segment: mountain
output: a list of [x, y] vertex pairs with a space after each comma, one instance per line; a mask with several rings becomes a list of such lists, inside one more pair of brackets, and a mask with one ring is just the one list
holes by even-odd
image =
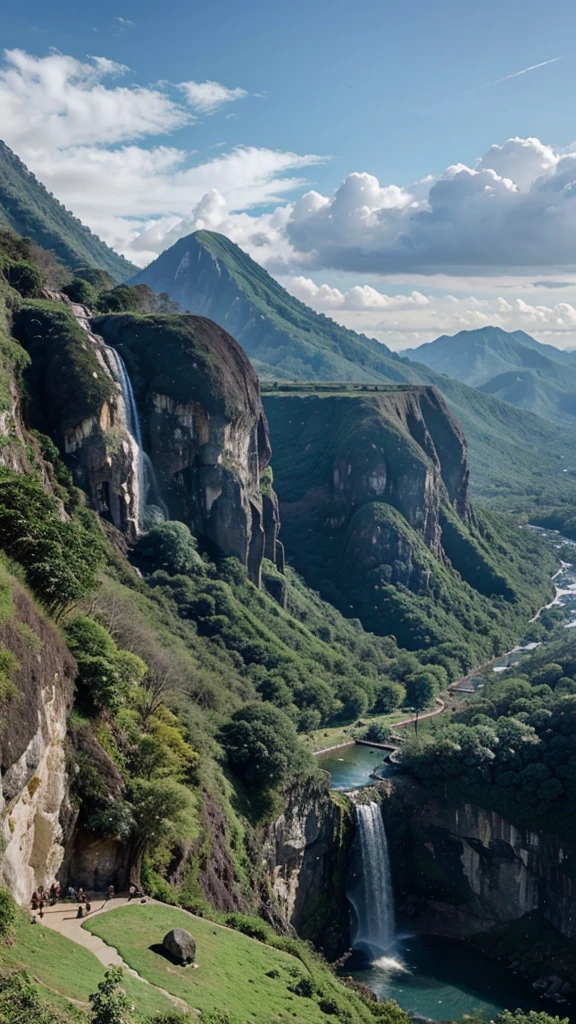
[[439, 373], [445, 373], [485, 392], [561, 425], [576, 424], [576, 357], [574, 353], [564, 352], [552, 346], [540, 343], [524, 332], [508, 332], [490, 326], [472, 331], [463, 331], [453, 336], [445, 336], [403, 353], [413, 360], [423, 363]]
[[214, 319], [240, 342], [263, 380], [350, 381], [363, 385], [371, 383], [435, 384], [442, 392], [454, 416], [461, 422], [469, 442], [473, 486], [477, 493], [503, 501], [510, 508], [510, 502], [529, 493], [529, 504], [546, 503], [551, 489], [562, 502], [576, 500], [576, 466], [573, 437], [550, 423], [423, 365], [391, 352], [385, 345], [343, 327], [294, 298], [260, 266], [225, 236], [200, 230], [178, 242], [132, 279], [131, 284], [145, 283], [157, 292], [166, 292], [185, 309]]
[[46, 249], [51, 250], [68, 266], [74, 268], [80, 265], [97, 267], [107, 271], [116, 282], [126, 281], [136, 269], [130, 262], [115, 252], [70, 213], [36, 178], [16, 155], [4, 142], [0, 141], [0, 229], [9, 229], [31, 240]]

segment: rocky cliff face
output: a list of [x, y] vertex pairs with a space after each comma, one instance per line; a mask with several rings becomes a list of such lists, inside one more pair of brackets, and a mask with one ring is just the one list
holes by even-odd
[[12, 616], [0, 626], [0, 646], [14, 653], [19, 666], [13, 679], [18, 694], [3, 707], [0, 796], [4, 849], [0, 864], [0, 879], [21, 903], [27, 903], [37, 884], [50, 884], [56, 877], [64, 857], [66, 836], [73, 812], [68, 803], [65, 741], [68, 715], [71, 706], [76, 666], [55, 629], [37, 609], [25, 591], [14, 579], [10, 583]]
[[144, 443], [154, 469], [162, 495], [172, 517], [187, 522], [194, 533], [221, 553], [235, 555], [247, 566], [251, 580], [259, 585], [263, 553], [277, 557], [277, 520], [264, 505], [260, 478], [270, 459], [270, 447], [257, 378], [245, 354], [230, 335], [205, 318], [187, 316], [173, 317], [151, 316], [145, 318], [126, 315], [101, 318], [95, 322], [95, 330], [124, 357], [136, 392]]
[[570, 939], [576, 938], [576, 914], [573, 907], [576, 894], [576, 851], [569, 844], [550, 834], [518, 829], [500, 815], [471, 804], [452, 804], [431, 798], [419, 785], [406, 778], [400, 777], [380, 787], [382, 810], [390, 842], [396, 897], [401, 908], [417, 929], [447, 935], [468, 937], [517, 920], [533, 911], [538, 911], [563, 935]]
[[[286, 547], [300, 572], [332, 602], [363, 619], [351, 591], [363, 581], [375, 592], [388, 585], [405, 587], [415, 593], [435, 593], [431, 578], [435, 566], [451, 564], [443, 543], [443, 509], [447, 509], [468, 530], [474, 523], [468, 497], [467, 451], [464, 436], [436, 390], [428, 387], [392, 387], [383, 390], [309, 394], [268, 391], [263, 397], [274, 446], [274, 468]], [[381, 629], [397, 633], [390, 623], [383, 619]], [[379, 631], [376, 621], [364, 622], [368, 628]]]
[[264, 866], [268, 873], [272, 895], [283, 919], [294, 928], [301, 937], [309, 939], [321, 947], [329, 959], [334, 959], [348, 948], [349, 926], [345, 890], [345, 880], [347, 857], [353, 838], [354, 820], [346, 797], [329, 793], [328, 788], [316, 785], [296, 787], [288, 794], [283, 812], [275, 822], [264, 830], [261, 847]]

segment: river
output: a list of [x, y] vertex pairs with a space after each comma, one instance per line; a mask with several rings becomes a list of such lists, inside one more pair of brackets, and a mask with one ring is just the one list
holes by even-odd
[[[351, 865], [354, 881], [350, 893], [353, 906], [353, 931], [363, 940], [346, 964], [345, 971], [366, 984], [382, 999], [394, 999], [406, 1010], [427, 1018], [456, 1020], [466, 1015], [490, 1019], [503, 1009], [546, 1010], [553, 1014], [556, 1008], [545, 1003], [533, 993], [527, 982], [499, 963], [464, 945], [445, 939], [402, 933], [402, 926], [384, 951], [367, 953], [366, 935], [373, 931], [387, 934], [390, 929], [382, 925], [382, 896], [390, 881], [383, 854], [370, 854], [380, 859], [379, 873], [361, 865], [367, 849], [360, 854], [353, 849], [352, 856], [358, 856], [358, 865]], [[319, 765], [330, 773], [332, 789], [353, 792], [371, 784], [373, 771], [386, 771], [383, 761], [385, 753], [377, 748], [354, 745], [319, 756]], [[547, 607], [557, 606], [566, 609], [564, 628], [576, 628], [576, 566], [564, 562], [554, 578], [556, 597]], [[532, 643], [514, 649], [490, 664], [493, 672], [506, 673], [539, 645]], [[560, 536], [557, 532], [533, 528], [560, 547], [567, 546], [574, 549], [576, 562], [576, 543]], [[356, 893], [359, 871], [365, 872], [363, 898], [359, 902]], [[359, 931], [358, 905], [364, 906], [365, 919]], [[561, 1007], [562, 1016], [576, 1019], [565, 1007]], [[393, 929], [393, 901], [391, 901], [391, 925]], [[370, 897], [369, 887], [379, 887]], [[482, 675], [473, 680], [481, 685]], [[376, 908], [372, 921], [370, 907]], [[382, 872], [388, 877], [377, 880]]]

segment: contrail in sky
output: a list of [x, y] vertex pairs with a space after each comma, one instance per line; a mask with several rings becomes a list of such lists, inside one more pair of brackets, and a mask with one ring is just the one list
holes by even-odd
[[565, 58], [561, 56], [528, 67], [517, 72], [510, 74], [486, 84], [477, 87], [470, 91], [478, 91], [507, 81], [524, 75], [530, 72], [557, 62]]

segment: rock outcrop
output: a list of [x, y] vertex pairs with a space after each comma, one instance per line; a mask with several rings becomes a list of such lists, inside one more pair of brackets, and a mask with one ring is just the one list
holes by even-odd
[[251, 579], [259, 585], [263, 552], [277, 559], [277, 517], [264, 501], [260, 478], [270, 459], [270, 446], [257, 378], [246, 355], [230, 335], [206, 318], [188, 316], [168, 317], [123, 315], [98, 318], [93, 327], [124, 359], [131, 377], [140, 414], [143, 440], [171, 517], [186, 522], [203, 542], [221, 553], [237, 556], [247, 568]]
[[283, 812], [278, 819], [263, 831], [261, 847], [263, 860], [268, 876], [271, 894], [283, 920], [294, 928], [298, 935], [319, 945], [329, 959], [334, 959], [348, 948], [349, 917], [345, 894], [346, 863], [354, 832], [353, 814], [346, 798], [329, 792], [327, 786], [317, 785], [294, 787], [287, 795]]
[[451, 516], [466, 532], [474, 527], [474, 517], [469, 502], [466, 440], [437, 390], [430, 387], [407, 386], [331, 392], [328, 387], [310, 395], [305, 388], [292, 394], [273, 389], [263, 395], [274, 446], [274, 472], [287, 551], [306, 580], [346, 614], [357, 615], [371, 631], [398, 633], [384, 613], [379, 627], [378, 596], [370, 602], [373, 617], [366, 621], [353, 591], [362, 585], [376, 595], [387, 586], [400, 587], [438, 599], [438, 582], [433, 579], [435, 567], [454, 564], [457, 547], [454, 543], [449, 556], [444, 545], [444, 519]]
[[417, 930], [466, 938], [509, 923], [537, 910], [559, 933], [570, 939], [576, 939], [576, 882], [574, 878], [576, 851], [570, 844], [549, 833], [517, 828], [500, 815], [469, 803], [453, 803], [433, 798], [419, 785], [406, 777], [398, 777], [379, 786], [390, 847], [396, 899], [402, 911], [409, 916]]
[[2, 704], [0, 811], [2, 817], [4, 849], [0, 863], [0, 879], [11, 891], [18, 902], [26, 904], [37, 884], [49, 885], [57, 876], [65, 854], [65, 820], [74, 817], [68, 802], [68, 784], [65, 743], [69, 711], [72, 701], [76, 665], [56, 630], [38, 610], [24, 589], [14, 579], [10, 583], [12, 615], [0, 625], [0, 647], [11, 652], [17, 660], [18, 666], [13, 679], [17, 694]]

